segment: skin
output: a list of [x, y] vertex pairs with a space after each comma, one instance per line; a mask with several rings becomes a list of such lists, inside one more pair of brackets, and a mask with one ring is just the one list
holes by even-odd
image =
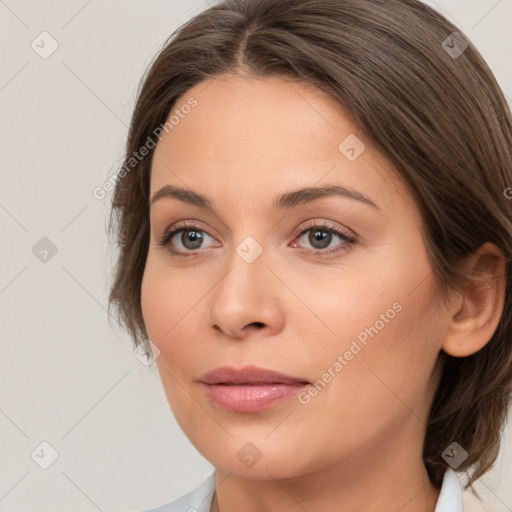
[[[218, 503], [222, 512], [250, 511], [433, 511], [440, 491], [430, 484], [421, 456], [428, 413], [442, 371], [443, 350], [457, 356], [469, 355], [485, 345], [496, 328], [502, 310], [503, 282], [454, 294], [448, 307], [440, 307], [434, 292], [433, 275], [422, 236], [422, 222], [415, 202], [391, 165], [337, 103], [311, 85], [286, 79], [227, 75], [195, 86], [179, 99], [173, 110], [194, 97], [199, 104], [157, 144], [152, 163], [151, 196], [167, 184], [189, 189], [208, 197], [215, 204], [216, 214], [172, 198], [162, 198], [150, 206], [151, 236], [141, 293], [143, 314], [149, 338], [162, 351], [156, 361], [166, 396], [179, 425], [196, 448], [216, 467]], [[314, 382], [321, 378], [366, 327], [373, 326], [396, 302], [403, 307], [307, 405], [293, 397], [261, 412], [243, 413], [223, 410], [210, 401], [196, 379], [217, 366], [254, 364]], [[289, 210], [273, 211], [270, 205], [275, 195], [304, 187], [337, 184], [367, 195], [380, 209], [347, 197], [325, 197]], [[338, 253], [312, 255], [321, 245], [299, 231], [310, 221], [345, 231], [358, 239], [351, 247], [334, 234], [326, 249], [342, 248]], [[467, 261], [470, 268], [494, 275], [505, 274], [498, 250], [489, 244]], [[157, 244], [166, 231], [181, 220], [195, 221], [205, 240], [198, 249], [178, 233], [166, 247]], [[350, 161], [337, 147], [349, 134], [355, 134], [367, 147], [355, 161]], [[264, 251], [249, 264], [235, 250], [250, 235]], [[262, 455], [252, 467], [245, 466], [236, 453], [250, 441]], [[181, 257], [171, 254], [170, 246], [196, 255]]]

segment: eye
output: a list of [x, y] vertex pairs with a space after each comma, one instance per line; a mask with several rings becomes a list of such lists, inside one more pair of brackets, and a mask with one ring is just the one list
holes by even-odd
[[[314, 248], [305, 251], [309, 253], [320, 256], [347, 250], [351, 248], [356, 242], [356, 238], [324, 221], [321, 225], [317, 222], [313, 221], [296, 234], [294, 241], [290, 246], [297, 247], [296, 239], [303, 240]], [[189, 257], [198, 255], [197, 250], [203, 248], [204, 250], [204, 243], [210, 238], [218, 247], [218, 242], [198, 225], [192, 222], [180, 222], [167, 231], [157, 243], [162, 246], [169, 246], [169, 251], [178, 256]], [[342, 242], [332, 248], [328, 248], [337, 237]]]
[[[170, 230], [166, 232], [158, 242], [159, 245], [165, 246], [169, 245], [169, 250], [173, 253], [180, 256], [191, 256], [194, 254], [187, 254], [200, 248], [203, 243], [209, 238], [215, 240], [197, 225], [193, 223], [181, 222], [176, 225]], [[173, 238], [178, 242], [178, 249], [174, 248]]]
[[[299, 240], [305, 240], [300, 243], [303, 244], [305, 242], [310, 244], [314, 249], [306, 251], [316, 255], [322, 255], [334, 253], [350, 249], [356, 242], [356, 238], [332, 226], [325, 222], [321, 225], [317, 223], [313, 222], [301, 230], [299, 234]], [[330, 249], [327, 249], [336, 238], [340, 239], [343, 242]], [[292, 248], [297, 246], [295, 241], [291, 244]]]

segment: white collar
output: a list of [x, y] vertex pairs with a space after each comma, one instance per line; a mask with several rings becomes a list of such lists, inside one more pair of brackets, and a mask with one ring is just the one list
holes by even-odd
[[[213, 498], [216, 483], [215, 480], [215, 473], [213, 473], [195, 489], [169, 504], [153, 509], [145, 512], [181, 512], [185, 511], [204, 512], [209, 512]], [[435, 510], [434, 512], [463, 512], [463, 496], [461, 487], [457, 475], [452, 469], [448, 468], [444, 475], [442, 485]]]
[[463, 498], [462, 489], [456, 474], [450, 467], [445, 472], [440, 493], [438, 499], [435, 510], [434, 512], [463, 512]]

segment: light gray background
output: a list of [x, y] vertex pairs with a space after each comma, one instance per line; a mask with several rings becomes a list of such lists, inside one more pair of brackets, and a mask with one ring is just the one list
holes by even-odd
[[[0, 269], [1, 344], [0, 371], [0, 511], [138, 511], [168, 502], [201, 483], [214, 469], [192, 446], [175, 422], [164, 395], [155, 365], [145, 367], [133, 356], [131, 343], [126, 334], [110, 329], [105, 311], [110, 275], [105, 229], [110, 197], [100, 202], [91, 195], [120, 164], [139, 79], [157, 50], [174, 29], [209, 4], [204, 0], [102, 1], [98, 0], [48, 1], [0, 0], [0, 32], [1, 54], [0, 81], [0, 143], [1, 161], [0, 210], [2, 257]], [[509, 100], [512, 96], [512, 72], [509, 59], [512, 54], [512, 0], [442, 0], [428, 2], [442, 12], [469, 36], [487, 60]], [[512, 429], [508, 424], [502, 452], [494, 470], [478, 486], [488, 501], [485, 508], [497, 512], [512, 510]], [[60, 46], [45, 60], [30, 47], [43, 30], [49, 32]], [[59, 251], [44, 264], [31, 250], [42, 237], [48, 237]], [[46, 470], [35, 462], [44, 440], [58, 452], [58, 459]]]

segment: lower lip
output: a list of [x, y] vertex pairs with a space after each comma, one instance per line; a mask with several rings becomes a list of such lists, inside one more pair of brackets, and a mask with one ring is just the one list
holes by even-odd
[[203, 383], [206, 393], [216, 404], [222, 408], [230, 411], [245, 412], [253, 412], [266, 409], [297, 394], [308, 385], [303, 383], [285, 384], [247, 385], [208, 385]]

